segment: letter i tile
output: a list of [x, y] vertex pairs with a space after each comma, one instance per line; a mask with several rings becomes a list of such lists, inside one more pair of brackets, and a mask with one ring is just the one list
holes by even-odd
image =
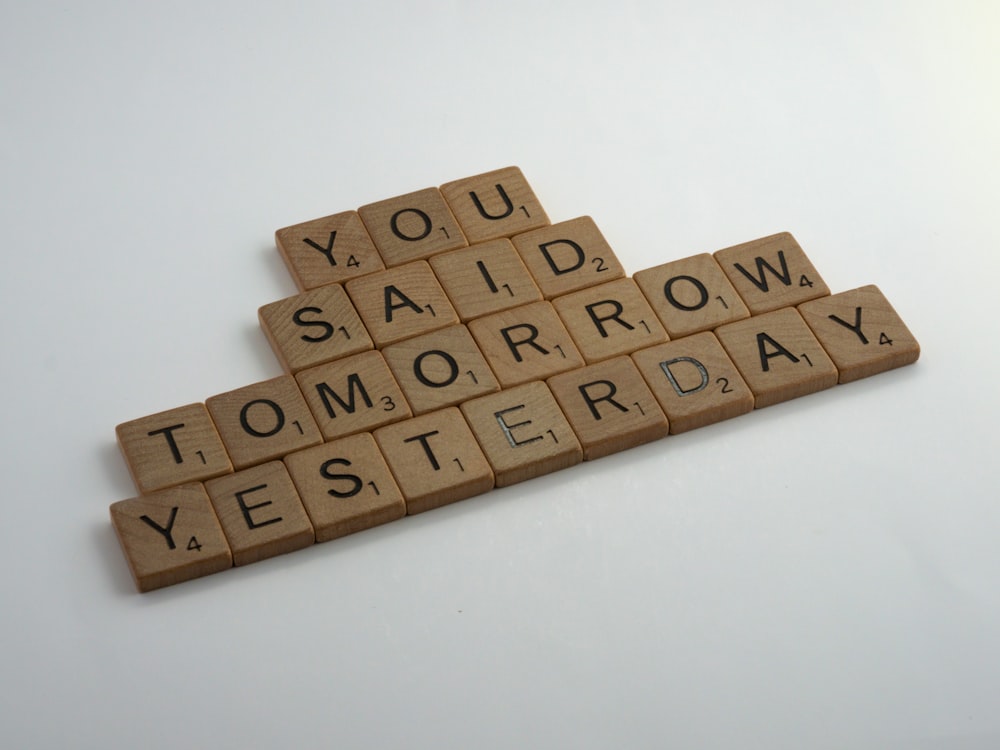
[[111, 520], [138, 590], [145, 592], [225, 570], [232, 567], [232, 554], [202, 483], [191, 483], [115, 503], [110, 506]]

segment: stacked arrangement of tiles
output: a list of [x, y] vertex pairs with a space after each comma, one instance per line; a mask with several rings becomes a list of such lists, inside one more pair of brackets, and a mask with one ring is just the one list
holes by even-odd
[[117, 426], [117, 437], [140, 495], [111, 505], [111, 517], [138, 589], [146, 591], [289, 552], [724, 419], [913, 362], [920, 347], [877, 287], [867, 286], [833, 296], [792, 235], [784, 233], [642, 270], [629, 278], [591, 217], [552, 224], [520, 170], [512, 166], [278, 230], [276, 242], [302, 293], [260, 308], [260, 324], [288, 374]]

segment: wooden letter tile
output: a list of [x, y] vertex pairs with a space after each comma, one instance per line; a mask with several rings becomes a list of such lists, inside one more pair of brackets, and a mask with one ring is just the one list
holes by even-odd
[[920, 354], [919, 344], [877, 286], [870, 285], [805, 303], [798, 307], [800, 313], [838, 368], [840, 375], [840, 383], [850, 382], [915, 362]]
[[552, 303], [587, 363], [592, 363], [629, 353], [642, 348], [667, 341], [667, 336], [657, 317], [633, 280], [624, 278], [557, 298]]
[[754, 409], [754, 395], [712, 332], [703, 332], [635, 352], [631, 356], [669, 420], [671, 434], [677, 434], [747, 413]]
[[438, 255], [430, 259], [429, 263], [460, 317], [464, 321], [543, 299], [542, 295], [510, 241], [504, 237], [497, 240]]
[[460, 407], [495, 473], [497, 487], [503, 487], [571, 466], [582, 461], [583, 453], [580, 443], [545, 383], [532, 382], [467, 402]]
[[231, 552], [204, 488], [201, 483], [191, 483], [115, 503], [110, 506], [111, 520], [138, 590], [145, 592], [227, 569], [232, 566]]
[[633, 362], [627, 357], [618, 357], [549, 378], [547, 384], [582, 445], [584, 460], [591, 460], [659, 439], [668, 434], [668, 421]]
[[116, 428], [117, 439], [131, 475], [140, 493], [145, 494], [179, 484], [203, 480], [233, 471], [233, 466], [204, 404], [194, 403], [120, 424]]
[[506, 388], [533, 380], [539, 380], [583, 365], [584, 361], [555, 310], [549, 302], [536, 302], [470, 321], [468, 327], [501, 385]]
[[451, 407], [381, 428], [374, 432], [374, 437], [406, 501], [407, 513], [411, 515], [487, 492], [494, 486], [494, 477], [489, 465], [464, 418], [457, 408]]
[[714, 256], [753, 315], [776, 310], [830, 294], [829, 289], [792, 235], [786, 232], [766, 237], [717, 251]]
[[755, 395], [755, 408], [761, 408], [831, 387], [838, 382], [838, 370], [795, 308], [785, 308], [723, 326], [716, 330], [717, 337]]
[[294, 486], [282, 461], [274, 461], [206, 482], [205, 487], [232, 551], [234, 565], [238, 566], [252, 563], [309, 546], [314, 543], [314, 532]]
[[712, 255], [705, 253], [636, 272], [633, 277], [672, 339], [715, 328], [721, 325], [749, 317], [750, 312]]
[[295, 378], [326, 441], [365, 431], [408, 418], [413, 414], [380, 351], [371, 351], [299, 372]]
[[392, 521], [407, 515], [405, 502], [371, 434], [361, 433], [285, 456], [284, 460], [314, 527], [317, 542], [324, 542]]
[[259, 310], [260, 324], [280, 362], [289, 374], [338, 358], [372, 349], [374, 344], [343, 288], [337, 284], [332, 284], [263, 306]]
[[357, 212], [348, 211], [283, 228], [276, 231], [275, 236], [276, 244], [298, 288], [304, 291], [384, 269], [384, 264]]
[[501, 169], [454, 181], [441, 186], [441, 191], [461, 225], [470, 244], [474, 244], [512, 235], [547, 225], [550, 221], [520, 169], [514, 166]]
[[293, 377], [286, 375], [214, 396], [205, 401], [209, 411], [236, 469], [241, 469], [280, 457], [296, 450], [320, 443], [322, 439], [320, 432]]
[[345, 287], [377, 347], [383, 347], [400, 340], [458, 323], [458, 316], [426, 261], [419, 261], [349, 281]]
[[458, 404], [471, 398], [500, 390], [500, 386], [468, 330], [464, 325], [456, 325], [396, 343], [382, 350], [382, 354], [415, 414], [419, 414]]
[[388, 268], [417, 260], [424, 259], [441, 252], [466, 246], [467, 241], [446, 202], [437, 188], [428, 188], [363, 206], [358, 211]]
[[513, 237], [513, 243], [546, 299], [550, 299], [568, 293], [624, 277], [624, 269], [591, 217], [584, 216]]

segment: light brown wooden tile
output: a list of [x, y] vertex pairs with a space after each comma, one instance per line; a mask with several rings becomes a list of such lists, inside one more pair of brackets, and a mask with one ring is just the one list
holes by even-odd
[[384, 269], [383, 261], [356, 211], [347, 211], [283, 228], [275, 232], [276, 245], [298, 288], [304, 291]]
[[713, 255], [753, 315], [788, 307], [829, 294], [829, 289], [791, 233], [784, 232], [723, 249]]
[[322, 438], [315, 421], [293, 377], [285, 375], [214, 396], [206, 400], [206, 405], [236, 469], [241, 469], [275, 459], [294, 451], [320, 443]]
[[375, 348], [372, 340], [344, 289], [339, 284], [331, 284], [263, 306], [258, 310], [260, 324], [280, 362], [287, 372], [292, 373], [335, 359]]
[[371, 433], [360, 433], [285, 456], [284, 461], [315, 529], [317, 542], [324, 542], [392, 521], [407, 515], [405, 501]]
[[574, 465], [582, 461], [583, 453], [580, 443], [545, 383], [533, 382], [466, 402], [460, 407], [495, 473], [497, 487], [504, 487]]
[[555, 310], [549, 302], [537, 302], [490, 315], [470, 321], [468, 327], [502, 387], [506, 388], [533, 380], [539, 380], [583, 365], [584, 361]]
[[314, 530], [282, 461], [273, 461], [205, 482], [205, 487], [232, 552], [234, 565], [240, 566], [307, 547], [314, 543]]
[[426, 261], [419, 261], [349, 281], [345, 288], [377, 347], [381, 348], [397, 341], [451, 325], [459, 323], [457, 314]]
[[365, 431], [408, 418], [413, 414], [380, 351], [371, 351], [299, 372], [295, 378], [326, 441]]
[[583, 216], [512, 237], [512, 242], [547, 300], [588, 287], [608, 282], [625, 276], [624, 268], [591, 217]]
[[441, 191], [462, 227], [470, 245], [512, 235], [547, 225], [550, 221], [519, 167], [513, 166], [450, 182], [441, 186]]
[[831, 387], [839, 381], [837, 369], [795, 308], [785, 308], [723, 326], [716, 330], [716, 335], [755, 396], [755, 408], [761, 408]]
[[592, 363], [629, 353], [639, 349], [667, 341], [667, 335], [648, 302], [632, 279], [623, 278], [556, 298], [552, 303], [585, 360]]
[[435, 256], [428, 261], [463, 322], [520, 305], [542, 300], [542, 294], [508, 238], [495, 240]]
[[639, 271], [632, 277], [649, 302], [671, 339], [677, 338], [712, 329], [724, 324], [749, 317], [750, 312], [712, 255], [704, 253]]
[[466, 239], [449, 207], [438, 189], [432, 187], [362, 206], [358, 211], [387, 267], [392, 267], [427, 258], [435, 254], [468, 245]]
[[406, 501], [407, 513], [411, 515], [487, 492], [494, 486], [493, 474], [468, 425], [456, 406], [422, 415], [378, 429], [373, 435]]
[[584, 460], [591, 460], [662, 438], [668, 434], [669, 426], [665, 415], [631, 359], [623, 356], [551, 377], [546, 382], [582, 446]]
[[114, 503], [110, 507], [111, 520], [138, 590], [145, 592], [225, 570], [232, 566], [232, 555], [202, 483], [191, 483]]
[[465, 325], [456, 325], [396, 343], [382, 350], [382, 354], [415, 414], [419, 414], [455, 405], [472, 398], [500, 390], [500, 385]]
[[920, 346], [877, 285], [868, 285], [856, 289], [804, 303], [797, 309], [838, 368], [841, 383], [850, 382], [915, 362], [919, 358]]
[[633, 353], [631, 357], [667, 416], [672, 434], [678, 434], [750, 412], [754, 409], [754, 395], [717, 339], [711, 332], [701, 332]]
[[168, 487], [190, 482], [203, 480], [233, 471], [233, 466], [204, 404], [194, 403], [123, 423], [116, 427], [117, 439], [128, 469], [140, 493], [146, 494]]

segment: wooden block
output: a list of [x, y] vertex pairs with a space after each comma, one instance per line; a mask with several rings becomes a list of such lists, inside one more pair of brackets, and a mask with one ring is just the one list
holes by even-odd
[[838, 370], [795, 308], [785, 308], [720, 327], [714, 332], [755, 396], [755, 408], [761, 408], [831, 387], [838, 382]]
[[677, 434], [751, 412], [754, 407], [754, 395], [717, 339], [711, 332], [703, 332], [635, 352], [630, 356], [670, 421], [670, 433]]
[[214, 424], [203, 404], [194, 403], [123, 423], [116, 427], [117, 439], [129, 471], [140, 493], [146, 494], [172, 486], [206, 479], [234, 471], [232, 464]]
[[322, 442], [321, 434], [293, 377], [285, 375], [214, 396], [206, 400], [207, 407], [236, 469], [241, 469], [275, 459], [297, 450]]
[[584, 460], [591, 460], [656, 440], [667, 435], [669, 430], [668, 421], [633, 362], [627, 357], [618, 357], [549, 378], [547, 384], [582, 446]]
[[411, 515], [487, 492], [494, 486], [493, 474], [468, 425], [455, 406], [380, 428], [374, 432], [374, 437], [406, 501], [407, 513]]
[[750, 311], [754, 315], [796, 305], [806, 301], [830, 294], [829, 289], [792, 235], [784, 232], [720, 250], [713, 255]]
[[331, 284], [263, 306], [258, 310], [260, 324], [280, 362], [287, 372], [293, 373], [331, 360], [372, 349], [374, 344], [343, 287], [337, 284]]
[[400, 340], [458, 323], [458, 316], [426, 261], [419, 261], [349, 281], [345, 287], [377, 347], [383, 347]]
[[365, 431], [408, 418], [413, 414], [381, 353], [373, 351], [364, 353], [299, 372], [296, 376], [296, 380], [325, 440], [330, 440]]
[[232, 552], [234, 565], [238, 566], [252, 563], [309, 546], [314, 543], [314, 530], [282, 461], [273, 461], [206, 482], [205, 487]]
[[438, 255], [428, 261], [463, 322], [482, 316], [543, 299], [541, 293], [509, 239], [501, 239]]
[[429, 257], [435, 254], [456, 248], [465, 247], [468, 243], [449, 207], [438, 189], [432, 187], [363, 206], [358, 211], [387, 267], [392, 267]]
[[640, 271], [634, 274], [634, 280], [649, 302], [671, 339], [680, 338], [749, 317], [750, 312], [712, 255], [704, 253]]
[[415, 415], [455, 405], [471, 398], [500, 390], [499, 384], [465, 325], [457, 325], [405, 340], [387, 347], [381, 352]]
[[549, 302], [536, 302], [470, 321], [468, 327], [502, 387], [507, 388], [533, 380], [539, 380], [583, 365], [584, 361], [555, 310]]
[[497, 487], [504, 487], [574, 465], [582, 461], [583, 453], [580, 443], [545, 383], [532, 382], [467, 402], [460, 407], [493, 470]]
[[285, 457], [284, 461], [315, 529], [316, 542], [324, 542], [392, 521], [407, 515], [405, 501], [371, 433], [361, 433], [291, 454]]
[[548, 299], [624, 277], [624, 269], [591, 217], [584, 216], [513, 237], [512, 242], [535, 280], [544, 297]]
[[283, 228], [275, 232], [276, 245], [298, 288], [305, 291], [386, 268], [357, 211], [347, 211]]
[[224, 570], [232, 566], [231, 552], [203, 485], [199, 483], [191, 483], [114, 503], [110, 507], [111, 520], [139, 592], [146, 592]]
[[459, 222], [470, 244], [484, 242], [502, 237], [506, 237], [550, 224], [547, 215], [518, 167], [513, 166], [446, 183], [441, 186], [441, 191]]
[[591, 363], [630, 353], [639, 349], [667, 341], [667, 335], [648, 302], [632, 279], [623, 278], [556, 298], [552, 303], [585, 360]]
[[877, 286], [867, 285], [857, 289], [804, 303], [797, 309], [838, 368], [841, 383], [850, 382], [915, 362], [920, 354], [919, 344]]

